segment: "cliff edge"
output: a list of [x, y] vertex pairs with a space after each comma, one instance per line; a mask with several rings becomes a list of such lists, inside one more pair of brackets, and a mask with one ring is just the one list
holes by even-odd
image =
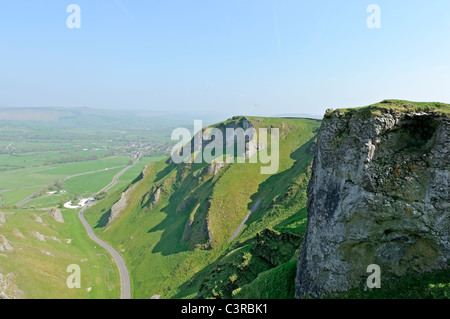
[[415, 103], [406, 101], [389, 100], [364, 108], [333, 110], [327, 111], [319, 132], [311, 179], [308, 188], [308, 223], [304, 242], [299, 255], [296, 282], [296, 297], [300, 298], [309, 295], [318, 296], [331, 292], [344, 292], [351, 288], [365, 285], [368, 276], [367, 267], [372, 264], [380, 265], [383, 280], [392, 276], [401, 276], [407, 273], [417, 273], [447, 268], [450, 254], [450, 203], [448, 182], [450, 174], [450, 105], [439, 103]]

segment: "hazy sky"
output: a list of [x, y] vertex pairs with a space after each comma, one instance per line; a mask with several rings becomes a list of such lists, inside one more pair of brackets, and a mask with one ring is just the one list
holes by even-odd
[[[323, 114], [326, 108], [360, 106], [392, 98], [420, 101], [440, 101], [450, 103], [450, 0], [387, 0], [329, 0], [141, 0], [44, 0], [0, 0], [0, 106], [82, 106], [123, 109], [147, 109], [180, 112], [272, 115], [283, 113]], [[81, 7], [81, 29], [68, 29], [66, 7], [73, 2]], [[366, 22], [369, 15], [367, 8], [373, 2], [381, 7], [381, 29], [369, 29]]]

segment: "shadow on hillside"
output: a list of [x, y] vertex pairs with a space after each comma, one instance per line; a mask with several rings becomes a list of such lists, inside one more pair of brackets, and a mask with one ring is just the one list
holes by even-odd
[[[189, 218], [189, 214], [181, 212], [177, 212], [179, 205], [187, 198], [181, 197], [186, 194], [189, 194], [189, 198], [196, 198], [197, 203], [203, 203], [203, 199], [207, 198], [212, 194], [213, 186], [208, 182], [199, 186], [198, 180], [192, 176], [184, 178], [177, 189], [170, 197], [166, 206], [161, 209], [167, 216], [159, 224], [148, 231], [148, 233], [163, 231], [161, 238], [152, 251], [154, 253], [160, 253], [166, 256], [190, 250], [193, 245], [182, 240], [184, 231]], [[272, 199], [283, 195], [294, 182], [297, 177], [306, 172], [311, 162], [313, 155], [311, 151], [311, 147], [316, 137], [316, 135], [289, 155], [294, 161], [292, 167], [280, 173], [270, 176], [265, 182], [261, 183], [256, 193], [251, 197], [251, 201], [248, 206], [249, 212], [257, 201], [264, 197], [258, 209], [250, 216], [245, 225], [249, 225], [254, 222], [258, 221], [265, 213], [269, 209]], [[165, 174], [170, 174], [174, 169], [167, 168]], [[187, 206], [185, 212], [193, 211], [191, 206]], [[177, 178], [181, 178], [182, 171], [177, 172]], [[161, 179], [167, 176], [161, 173]], [[243, 233], [242, 232], [235, 237], [238, 238]], [[202, 240], [198, 240], [198, 244], [202, 244]]]
[[159, 181], [170, 174], [172, 171], [176, 169], [177, 165], [172, 162], [173, 163], [169, 163], [162, 171], [158, 172], [154, 181], [154, 183], [158, 182]]
[[[207, 208], [205, 207], [207, 200], [212, 193], [211, 180], [202, 180], [203, 177], [194, 177], [192, 172], [200, 172], [200, 170], [205, 169], [209, 164], [205, 162], [188, 164], [182, 163], [178, 165], [172, 164], [174, 168], [166, 168], [165, 173], [161, 172], [158, 178], [163, 179], [167, 177], [178, 167], [176, 174], [176, 179], [172, 186], [175, 190], [168, 200], [168, 204], [160, 210], [167, 215], [163, 221], [148, 231], [148, 233], [159, 231], [163, 231], [161, 238], [152, 251], [154, 254], [159, 252], [166, 256], [189, 250], [197, 244], [204, 244], [208, 242], [206, 231], [204, 229], [204, 235], [198, 221], [204, 222]], [[187, 222], [191, 213], [197, 204], [199, 205], [192, 224], [191, 231], [192, 236], [189, 236], [187, 240], [183, 239]], [[184, 205], [183, 209], [179, 208]]]
[[96, 227], [95, 225], [94, 229], [103, 228], [107, 226], [110, 214], [111, 214], [111, 209], [110, 209], [104, 213], [97, 222]]
[[[308, 168], [312, 162], [314, 154], [312, 147], [313, 147], [316, 136], [315, 136], [290, 154], [290, 158], [294, 160], [292, 167], [280, 173], [271, 176], [259, 186], [258, 190], [255, 194], [251, 196], [251, 201], [248, 206], [249, 211], [258, 200], [259, 199], [264, 198], [258, 209], [250, 216], [245, 225], [249, 225], [260, 220], [263, 215], [269, 210], [274, 198], [278, 200], [289, 195], [289, 188], [293, 185], [295, 185], [295, 179], [301, 175], [307, 173]], [[235, 238], [239, 238], [239, 234], [238, 236]]]
[[[191, 212], [193, 208], [197, 203], [201, 203], [203, 206], [203, 199], [207, 197], [205, 192], [207, 192], [209, 183], [207, 182], [201, 185], [200, 186], [197, 179], [192, 176], [181, 176], [183, 172], [178, 172], [177, 178], [182, 179], [182, 180], [175, 192], [172, 194], [168, 200], [168, 204], [160, 210], [162, 212], [166, 214], [165, 219], [157, 225], [148, 231], [148, 233], [163, 231], [161, 238], [152, 250], [153, 253], [161, 253], [165, 256], [170, 255], [189, 250], [189, 242], [183, 242], [183, 236], [190, 214], [185, 212]], [[186, 201], [185, 194], [189, 194], [189, 198], [194, 200], [188, 201], [184, 210], [176, 212], [182, 203]]]
[[173, 199], [173, 194], [169, 200], [169, 204], [162, 208], [161, 211], [167, 214], [163, 221], [148, 231], [148, 233], [163, 231], [160, 239], [152, 250], [152, 253], [160, 253], [164, 256], [175, 254], [188, 250], [188, 246], [186, 244], [182, 244], [181, 241], [185, 225], [187, 222], [188, 216], [176, 213], [177, 205]]

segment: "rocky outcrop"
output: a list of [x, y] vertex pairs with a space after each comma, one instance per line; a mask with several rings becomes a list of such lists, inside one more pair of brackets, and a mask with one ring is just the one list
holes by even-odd
[[1, 235], [0, 236], [0, 252], [7, 252], [9, 253], [14, 251], [14, 248], [10, 245], [5, 236]]
[[14, 237], [22, 239], [25, 238], [23, 234], [17, 229], [14, 229], [12, 233], [12, 234]]
[[115, 203], [111, 208], [110, 217], [109, 215], [107, 226], [110, 226], [113, 221], [119, 216], [122, 211], [126, 209], [129, 194], [131, 193], [136, 185], [127, 190], [127, 191], [122, 193], [121, 196], [120, 200]]
[[235, 117], [234, 120], [239, 122], [233, 122], [229, 123], [225, 126], [218, 127], [223, 131], [224, 139], [224, 146], [229, 147], [232, 145], [238, 144], [241, 142], [238, 138], [231, 136], [226, 136], [226, 129], [228, 128], [237, 129], [241, 128], [249, 134], [245, 138], [245, 150], [243, 154], [237, 154], [237, 156], [245, 159], [249, 159], [254, 155], [260, 150], [267, 149], [267, 143], [264, 143], [261, 139], [259, 142], [256, 129], [251, 121], [244, 117]]
[[40, 250], [41, 253], [47, 256], [54, 257], [55, 255], [49, 252], [44, 250]]
[[230, 136], [226, 135], [226, 129], [228, 128], [237, 129], [241, 128], [245, 131], [249, 133], [249, 134], [245, 143], [245, 149], [244, 154], [237, 154], [237, 156], [247, 159], [251, 157], [256, 153], [258, 149], [257, 136], [256, 131], [252, 123], [246, 118], [242, 117], [243, 118], [235, 118], [236, 120], [239, 119], [239, 123], [232, 122], [226, 125], [222, 130], [223, 130], [225, 145], [228, 147], [232, 145], [238, 144], [241, 142], [238, 138], [234, 136]]
[[[208, 128], [214, 128], [219, 129], [222, 136], [221, 144], [225, 147], [224, 153], [230, 153], [228, 154], [223, 154], [216, 159], [213, 160], [218, 163], [225, 161], [230, 161], [234, 160], [233, 155], [243, 161], [253, 156], [259, 150], [267, 148], [267, 145], [262, 143], [259, 146], [255, 126], [246, 117], [234, 117], [225, 123], [222, 123]], [[200, 149], [204, 150], [211, 143], [215, 143], [216, 136], [208, 136], [207, 127], [197, 133], [190, 142], [190, 149], [195, 153]], [[189, 154], [190, 158], [187, 162], [193, 163], [195, 155]], [[220, 171], [225, 165], [220, 166], [216, 166]], [[227, 129], [235, 134], [227, 134]], [[229, 154], [229, 158], [225, 156]], [[169, 160], [169, 164], [173, 161]], [[177, 151], [180, 153], [181, 149]], [[238, 152], [235, 155], [234, 152]]]
[[35, 222], [39, 223], [43, 223], [43, 222], [42, 218], [36, 215], [33, 216], [33, 217], [35, 221]]
[[152, 201], [152, 205], [156, 205], [159, 202], [161, 194], [161, 188], [158, 188], [153, 195]]
[[34, 237], [40, 241], [45, 242], [46, 242], [46, 236], [43, 235], [36, 231], [32, 231], [31, 234], [32, 237]]
[[296, 297], [310, 295], [319, 296], [325, 293], [345, 291], [353, 287], [364, 285], [368, 277], [367, 268], [369, 264], [378, 264], [381, 268], [383, 278], [438, 269], [447, 268], [450, 254], [450, 203], [448, 182], [450, 175], [450, 118], [444, 114], [429, 110], [422, 112], [402, 112], [388, 111], [379, 113], [339, 111], [329, 112], [323, 122], [319, 133], [312, 174], [308, 189], [308, 224], [304, 242], [299, 257], [296, 284]]
[[125, 192], [121, 194], [121, 196], [120, 200], [115, 203], [111, 208], [111, 212], [109, 217], [107, 226], [110, 226], [111, 224], [127, 206], [127, 197], [126, 192]]
[[20, 299], [24, 298], [24, 294], [23, 291], [19, 290], [14, 280], [15, 278], [14, 274], [10, 273], [11, 274], [4, 275], [0, 273], [0, 299]]
[[212, 163], [208, 165], [207, 169], [207, 173], [208, 175], [212, 175], [215, 177], [226, 165], [226, 163], [224, 162], [220, 162], [218, 163]]
[[0, 213], [0, 224], [6, 223], [6, 218], [5, 213], [1, 212]]
[[[42, 242], [46, 242], [49, 239], [59, 243], [61, 243], [61, 241], [57, 238], [54, 236], [49, 236], [43, 235], [36, 231], [31, 231], [30, 234], [33, 237], [37, 239]], [[20, 235], [20, 232], [19, 233]]]
[[46, 213], [57, 222], [60, 223], [64, 223], [64, 219], [60, 210], [56, 208], [53, 208]]

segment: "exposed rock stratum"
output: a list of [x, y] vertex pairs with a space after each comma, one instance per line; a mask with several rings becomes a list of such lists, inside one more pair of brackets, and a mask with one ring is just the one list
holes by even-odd
[[403, 276], [407, 273], [418, 273], [447, 268], [450, 254], [450, 200], [449, 196], [450, 124], [448, 113], [430, 110], [422, 111], [404, 111], [407, 105], [401, 111], [387, 110], [381, 112], [361, 111], [336, 111], [327, 113], [319, 132], [311, 179], [308, 188], [308, 223], [305, 239], [299, 255], [296, 283], [296, 297], [300, 298], [309, 295], [318, 296], [331, 292], [341, 292], [364, 285], [369, 275], [366, 271], [370, 264], [380, 265], [383, 278]]

